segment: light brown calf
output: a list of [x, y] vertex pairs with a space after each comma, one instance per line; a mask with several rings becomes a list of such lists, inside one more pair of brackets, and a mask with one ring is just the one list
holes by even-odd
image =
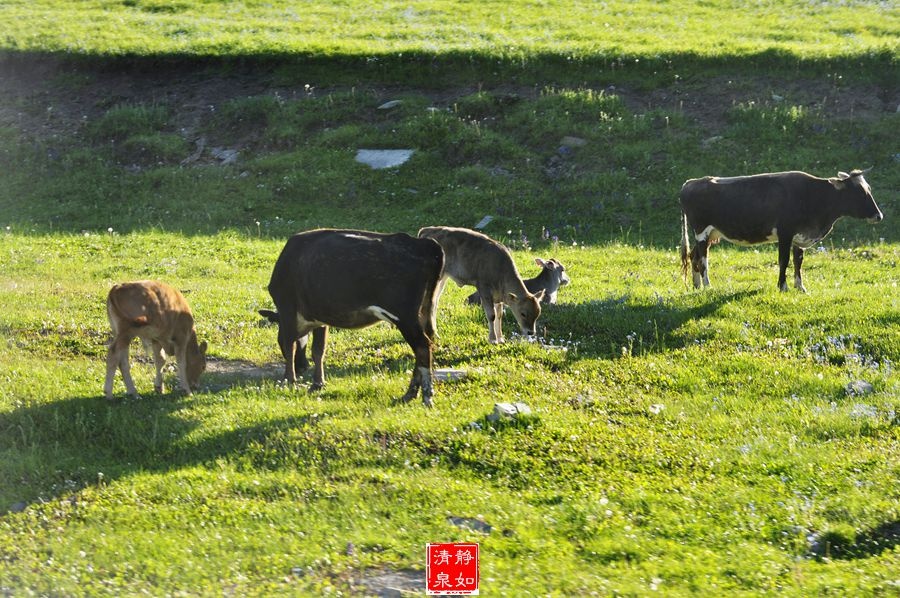
[[192, 313], [182, 293], [165, 283], [154, 281], [138, 281], [116, 285], [110, 290], [107, 300], [107, 314], [114, 335], [109, 347], [106, 378], [104, 390], [107, 399], [111, 399], [114, 376], [117, 368], [121, 369], [128, 396], [138, 396], [130, 371], [129, 358], [129, 346], [134, 337], [140, 337], [146, 349], [153, 357], [156, 368], [154, 387], [157, 393], [163, 393], [162, 370], [167, 355], [175, 355], [178, 368], [178, 376], [181, 388], [190, 396], [192, 388], [197, 388], [200, 376], [206, 368], [207, 342], [198, 345]]
[[438, 226], [419, 229], [418, 237], [435, 239], [441, 246], [445, 255], [444, 272], [432, 308], [432, 317], [436, 313], [438, 299], [449, 277], [460, 285], [474, 285], [477, 290], [489, 325], [489, 343], [500, 343], [504, 341], [502, 330], [502, 319], [504, 304], [509, 305], [522, 333], [527, 336], [535, 336], [535, 323], [541, 312], [540, 302], [545, 294], [543, 290], [533, 294], [529, 292], [520, 276], [509, 252], [504, 246], [485, 235], [471, 229]]

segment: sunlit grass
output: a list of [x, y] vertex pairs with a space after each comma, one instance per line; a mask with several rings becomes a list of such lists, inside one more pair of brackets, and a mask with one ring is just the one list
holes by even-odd
[[[531, 272], [533, 255], [554, 255], [566, 264], [573, 281], [539, 321], [550, 347], [517, 342], [488, 346], [482, 313], [463, 302], [468, 290], [449, 286], [439, 320], [436, 366], [466, 369], [468, 380], [438, 385], [435, 410], [392, 403], [404, 388], [413, 355], [394, 329], [386, 326], [333, 333], [327, 362], [328, 388], [316, 397], [278, 384], [271, 368], [250, 374], [209, 373], [195, 397], [153, 396], [149, 363], [134, 365], [145, 400], [108, 403], [101, 396], [106, 325], [102, 301], [112, 281], [151, 275], [165, 278], [189, 292], [199, 331], [218, 363], [278, 363], [275, 334], [254, 312], [268, 301], [263, 286], [282, 242], [229, 234], [186, 238], [171, 233], [112, 233], [83, 236], [0, 236], [0, 256], [14, 268], [1, 274], [5, 377], [0, 383], [0, 418], [4, 431], [0, 502], [26, 501], [27, 512], [0, 519], [7, 587], [104, 593], [237, 587], [314, 591], [345, 584], [368, 569], [420, 567], [424, 542], [473, 537], [448, 523], [447, 516], [481, 517], [497, 531], [480, 536], [485, 592], [645, 592], [654, 578], [672, 591], [763, 591], [778, 586], [802, 593], [828, 587], [847, 592], [887, 591], [896, 551], [866, 544], [862, 557], [823, 565], [811, 556], [816, 538], [830, 533], [836, 550], [854, 551], [855, 539], [897, 519], [898, 375], [897, 280], [881, 275], [900, 255], [896, 244], [822, 252], [808, 259], [807, 294], [776, 292], [774, 252], [715, 248], [712, 291], [694, 293], [681, 282], [675, 252], [626, 246], [548, 247], [514, 254], [523, 272]], [[526, 427], [491, 427], [484, 418], [498, 401], [525, 401], [536, 414]], [[873, 395], [848, 397], [845, 385], [860, 378], [874, 385]], [[52, 550], [57, 568], [38, 567], [45, 550]]]
[[688, 2], [499, 2], [493, 1], [461, 3], [442, 0], [370, 3], [355, 1], [338, 3], [320, 2], [161, 2], [146, 0], [113, 3], [96, 0], [75, 3], [44, 0], [36, 2], [5, 2], [0, 11], [6, 29], [1, 45], [10, 50], [63, 52], [75, 54], [124, 55], [181, 54], [203, 56], [304, 54], [314, 56], [377, 56], [402, 53], [428, 55], [476, 54], [493, 60], [529, 62], [545, 53], [575, 62], [591, 57], [605, 59], [608, 69], [627, 68], [618, 59], [638, 60], [687, 54], [705, 57], [736, 56], [775, 52], [806, 59], [883, 54], [896, 57], [900, 18], [887, 2], [822, 3], [794, 2], [735, 3], [729, 0], [702, 3]]

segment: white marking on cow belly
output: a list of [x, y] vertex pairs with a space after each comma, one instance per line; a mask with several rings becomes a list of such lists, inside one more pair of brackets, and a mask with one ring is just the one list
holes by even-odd
[[367, 307], [366, 310], [370, 313], [377, 318], [381, 320], [389, 323], [395, 325], [399, 322], [399, 318], [393, 314], [382, 308], [378, 306], [373, 305]]
[[722, 236], [724, 238], [732, 243], [742, 246], [751, 246], [759, 244], [765, 242], [777, 242], [778, 238], [777, 229], [773, 228], [770, 234], [766, 237], [764, 241], [756, 242], [751, 242], [739, 239], [734, 239], [727, 237]]
[[714, 234], [718, 235], [719, 233], [715, 227], [709, 224], [701, 233], [695, 235], [695, 237], [698, 242], [702, 242], [707, 240]]
[[799, 234], [795, 234], [792, 240], [793, 245], [804, 249], [809, 247], [816, 243], [818, 239], [812, 238], [807, 237], [801, 233], [797, 233]]
[[296, 317], [298, 331], [302, 334], [311, 329], [319, 327], [325, 325], [321, 322], [310, 320], [306, 320], [302, 315], [298, 313]]

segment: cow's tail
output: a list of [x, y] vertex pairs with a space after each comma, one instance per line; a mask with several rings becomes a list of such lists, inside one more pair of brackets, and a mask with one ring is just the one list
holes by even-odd
[[431, 257], [431, 261], [426, 267], [426, 284], [419, 314], [421, 324], [428, 339], [432, 342], [437, 338], [436, 314], [438, 301], [442, 288], [441, 282], [444, 273], [445, 259], [443, 250], [435, 240], [431, 248], [436, 250]]
[[688, 220], [684, 211], [682, 209], [682, 237], [680, 249], [682, 272], [683, 278], [687, 283], [687, 277], [690, 270], [690, 256], [689, 229]]

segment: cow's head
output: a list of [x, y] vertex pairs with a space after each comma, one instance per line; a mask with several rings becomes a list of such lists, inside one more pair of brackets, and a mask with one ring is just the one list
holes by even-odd
[[570, 281], [570, 279], [566, 272], [565, 268], [559, 261], [554, 258], [551, 258], [547, 260], [540, 258], [535, 258], [535, 263], [552, 274], [553, 286], [555, 288], [567, 285]]
[[188, 343], [187, 352], [187, 377], [189, 386], [194, 390], [199, 389], [199, 381], [200, 377], [206, 369], [207, 362], [206, 359], [206, 354], [208, 346], [206, 341], [197, 344], [195, 334], [191, 342]]
[[526, 293], [523, 297], [513, 293], [508, 293], [506, 300], [511, 309], [523, 335], [531, 337], [536, 336], [536, 322], [541, 312], [541, 307], [540, 302], [544, 295], [544, 291], [542, 289], [533, 295]]
[[863, 175], [869, 170], [854, 170], [850, 173], [839, 172], [837, 176], [829, 179], [834, 188], [841, 192], [841, 203], [848, 216], [864, 219], [871, 223], [878, 223], [883, 219], [883, 215], [873, 198], [870, 187]]

